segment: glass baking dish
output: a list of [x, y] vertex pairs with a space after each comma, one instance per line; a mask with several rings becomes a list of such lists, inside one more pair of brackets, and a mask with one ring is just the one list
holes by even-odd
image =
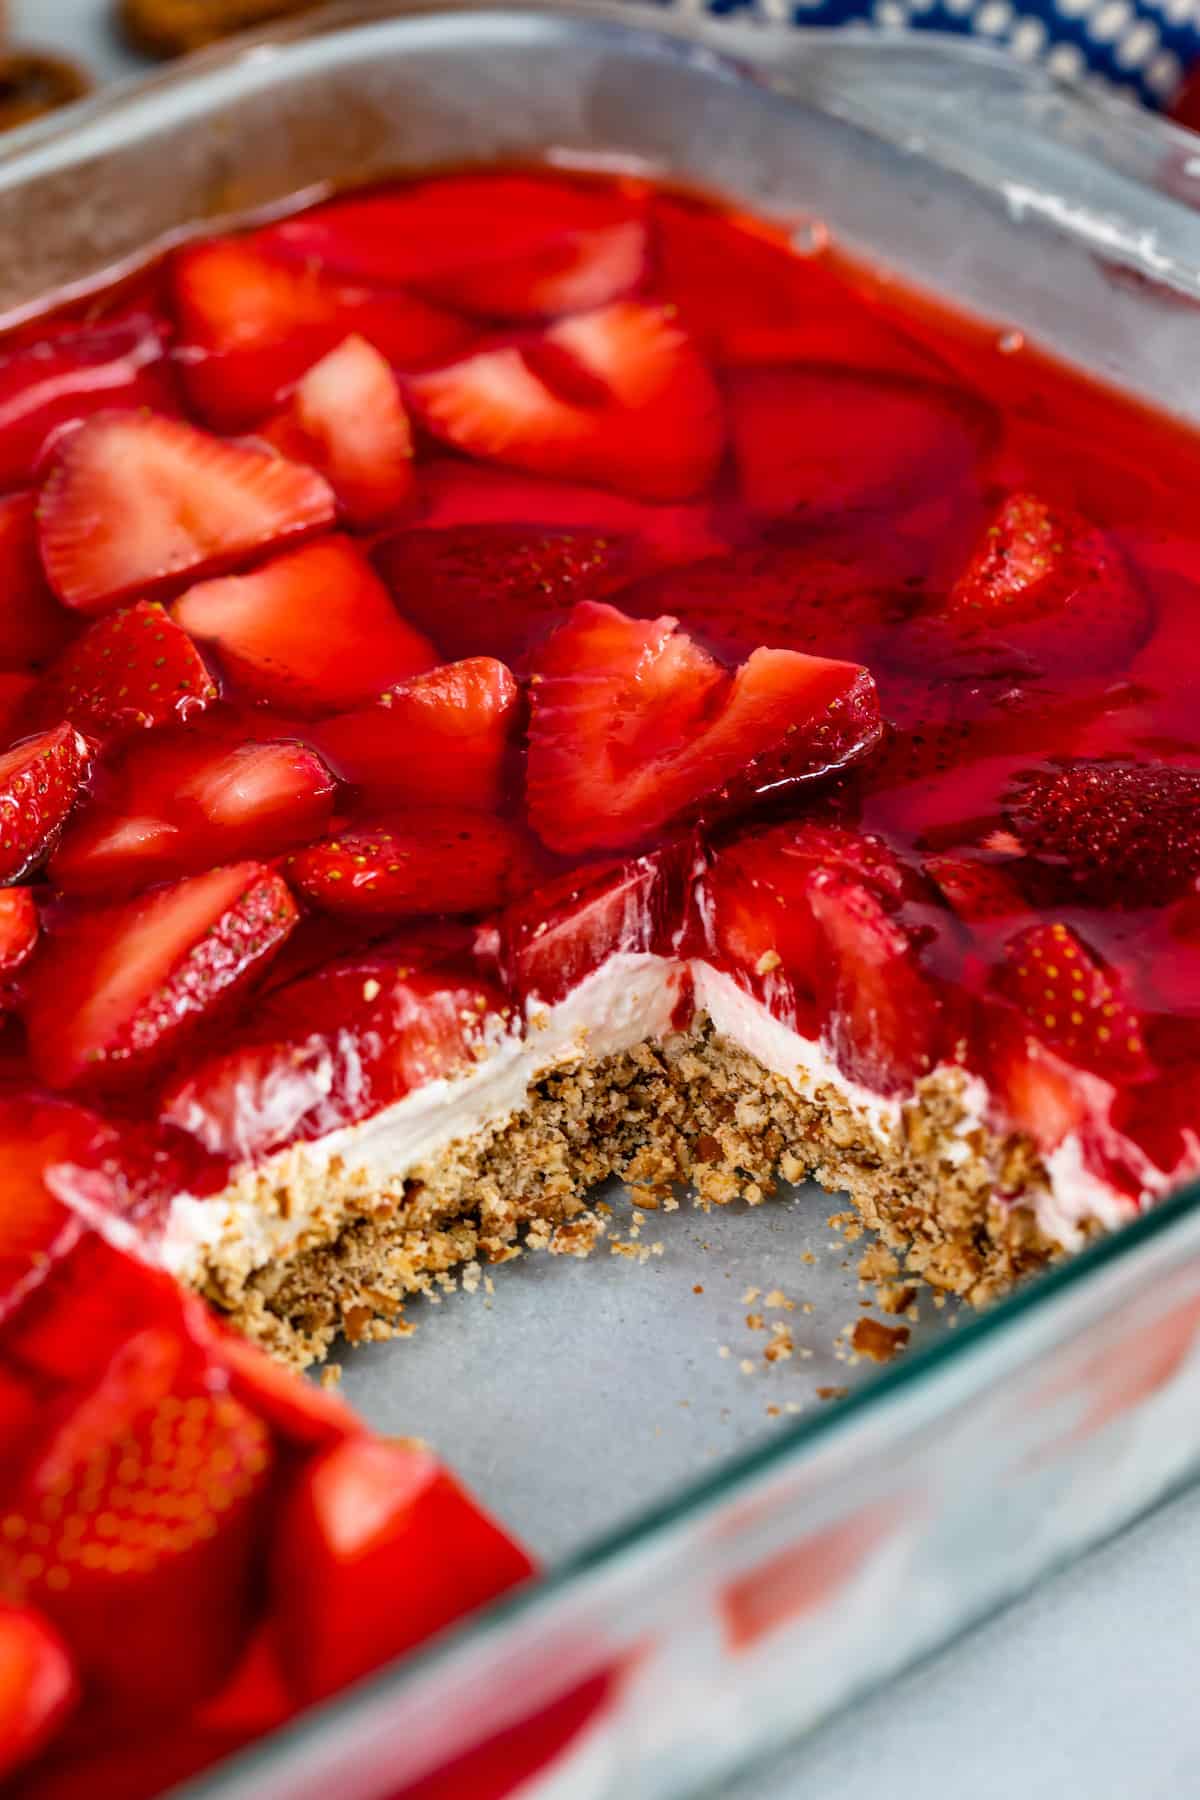
[[[545, 1578], [186, 1790], [217, 1799], [524, 1796], [630, 1800], [690, 1793], [808, 1727], [1164, 1497], [1200, 1465], [1200, 1211], [1190, 1190], [979, 1316], [921, 1303], [908, 1354], [881, 1371], [847, 1357], [846, 1334], [862, 1302], [855, 1247], [829, 1231], [830, 1197], [802, 1188], [759, 1207], [657, 1217], [638, 1226], [643, 1257], [523, 1258], [497, 1275], [493, 1291], [414, 1308], [415, 1339], [350, 1354], [344, 1391], [381, 1430], [426, 1434], [549, 1563]], [[857, 255], [1152, 402], [1200, 422], [1200, 394], [1178, 378], [1200, 347], [1200, 162], [1192, 138], [1110, 101], [1069, 92], [963, 41], [795, 32], [614, 8], [357, 5], [257, 36], [31, 129], [0, 155], [0, 316], [16, 319], [53, 291], [80, 291], [202, 223], [289, 208], [335, 184], [466, 160], [534, 159], [649, 170], [789, 224], [801, 249], [825, 226]], [[797, 1355], [768, 1366], [746, 1315], [772, 1289], [786, 1296]]]

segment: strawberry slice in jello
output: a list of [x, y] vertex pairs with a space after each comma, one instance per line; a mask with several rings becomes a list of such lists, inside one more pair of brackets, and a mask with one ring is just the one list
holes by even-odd
[[25, 1011], [33, 1067], [50, 1087], [70, 1087], [80, 1083], [137, 1084], [150, 1068], [181, 1049], [205, 1022], [219, 1013], [260, 974], [296, 923], [297, 908], [282, 880], [259, 863], [245, 862], [154, 889], [132, 901], [104, 907], [71, 908], [51, 924], [28, 975]]
[[463, 1614], [530, 1576], [534, 1568], [528, 1556], [464, 1492], [426, 1449], [358, 1438], [334, 1447], [309, 1467], [287, 1506], [272, 1553], [272, 1580], [284, 1656], [292, 1682], [307, 1701], [322, 1698], [440, 1630]]
[[314, 905], [343, 917], [386, 923], [428, 914], [471, 915], [495, 908], [533, 884], [540, 866], [537, 854], [524, 832], [503, 820], [467, 810], [447, 807], [415, 809], [356, 827], [294, 853], [287, 859], [286, 873], [294, 888]]
[[27, 961], [37, 943], [40, 927], [37, 900], [29, 887], [7, 887], [0, 890], [0, 978], [7, 977]]
[[384, 289], [338, 279], [305, 262], [282, 256], [268, 243], [247, 237], [214, 239], [179, 251], [172, 267], [173, 296], [180, 328], [182, 371], [189, 398], [200, 416], [219, 430], [238, 430], [261, 420], [283, 402], [289, 390], [318, 360], [353, 333], [360, 336], [393, 365], [412, 370], [452, 354], [469, 340], [473, 332], [460, 318], [398, 288]]
[[64, 1100], [25, 1094], [0, 1098], [0, 1144], [4, 1149], [0, 1174], [0, 1322], [12, 1314], [78, 1241], [83, 1228], [79, 1215], [55, 1193], [45, 1177], [57, 1167], [96, 1168], [117, 1146], [116, 1132], [93, 1113]]
[[37, 476], [43, 455], [61, 432], [101, 410], [120, 408], [177, 411], [162, 328], [146, 314], [135, 314], [125, 319], [69, 327], [40, 342], [26, 342], [0, 355], [0, 488], [24, 484]]
[[27, 1762], [52, 1738], [78, 1699], [78, 1679], [67, 1644], [45, 1616], [31, 1608], [0, 1604], [0, 1780], [5, 1778]]
[[[26, 1558], [17, 1533], [0, 1547], [0, 1592], [44, 1610], [69, 1642], [92, 1693], [152, 1711], [191, 1703], [213, 1690], [234, 1665], [253, 1602], [254, 1562], [273, 1456], [270, 1434], [262, 1422], [225, 1391], [220, 1376], [186, 1339], [149, 1326], [127, 1338], [89, 1388], [51, 1415], [50, 1428], [9, 1501], [8, 1515], [30, 1528], [40, 1519], [52, 1522], [41, 1556]], [[181, 1655], [180, 1620], [187, 1618], [187, 1649]]]
[[578, 601], [603, 599], [633, 577], [639, 561], [634, 539], [597, 530], [560, 530], [516, 523], [492, 522], [443, 528], [402, 531], [379, 542], [371, 556], [402, 612], [433, 640], [446, 656], [463, 657], [484, 652], [515, 665]]
[[524, 345], [481, 350], [465, 360], [412, 379], [410, 390], [419, 418], [429, 432], [462, 452], [529, 471], [596, 483], [644, 500], [684, 500], [702, 491], [714, 477], [725, 444], [722, 402], [709, 368], [665, 310], [633, 302], [620, 302], [561, 322]]
[[354, 784], [370, 807], [433, 804], [491, 810], [500, 804], [506, 765], [521, 716], [520, 692], [510, 669], [490, 656], [478, 656], [447, 664], [389, 688], [369, 706], [319, 722], [311, 734], [332, 768], [345, 780]]
[[490, 1045], [513, 1029], [513, 1016], [505, 993], [460, 960], [445, 962], [421, 943], [398, 940], [385, 950], [342, 959], [265, 997], [240, 1041], [203, 1060], [166, 1087], [161, 1108], [161, 1119], [193, 1135], [209, 1152], [238, 1160], [264, 1155], [283, 1143], [312, 1138], [370, 1115], [430, 1081], [470, 1071]]
[[874, 682], [863, 667], [788, 651], [760, 648], [732, 675], [670, 618], [636, 621], [608, 604], [584, 602], [538, 651], [533, 664], [527, 786], [529, 819], [546, 845], [567, 854], [637, 845], [675, 819], [721, 814], [763, 794], [819, 780], [870, 752], [881, 734]]
[[192, 640], [155, 601], [141, 601], [110, 613], [89, 625], [48, 669], [23, 709], [29, 730], [65, 718], [89, 739], [105, 742], [174, 722], [184, 725], [205, 710], [217, 696], [217, 686]]
[[96, 415], [67, 439], [55, 458], [37, 506], [42, 560], [53, 589], [66, 605], [82, 612], [103, 612], [134, 594], [141, 596], [250, 557], [286, 539], [309, 533], [333, 521], [334, 494], [319, 474], [258, 447], [223, 441], [184, 423], [153, 414], [110, 412]]
[[285, 409], [262, 429], [262, 435], [293, 460], [311, 464], [328, 479], [347, 521], [363, 528], [380, 523], [409, 503], [415, 491], [412, 434], [396, 377], [383, 355], [363, 338], [353, 334], [311, 367], [297, 384]]
[[199, 583], [175, 601], [171, 615], [197, 642], [211, 647], [228, 676], [254, 698], [306, 713], [339, 711], [374, 698], [391, 683], [434, 667], [440, 659], [430, 642], [403, 618], [361, 550], [346, 537], [332, 536], [265, 563], [250, 573]]
[[22, 878], [44, 858], [57, 839], [82, 790], [89, 766], [89, 751], [84, 740], [71, 724], [63, 724], [52, 730], [22, 740], [0, 758], [0, 880], [10, 882]]
[[1060, 872], [1065, 890], [1085, 902], [1123, 909], [1165, 903], [1188, 891], [1200, 875], [1200, 770], [1149, 762], [1063, 760], [1060, 764], [1032, 772], [1018, 787], [1009, 804], [1009, 820], [1022, 845], [1041, 863]]
[[640, 197], [631, 183], [615, 189], [542, 172], [479, 172], [414, 183], [392, 196], [342, 197], [262, 232], [261, 240], [277, 252], [347, 281], [414, 287], [428, 297], [488, 319], [534, 320], [601, 306], [626, 295], [643, 277], [650, 247]]
[[103, 790], [82, 806], [52, 858], [51, 879], [67, 893], [123, 894], [166, 878], [205, 869], [251, 855], [265, 857], [308, 839], [329, 824], [336, 800], [337, 783], [317, 751], [291, 737], [245, 742], [240, 728], [222, 722], [210, 732], [158, 733], [151, 744], [136, 743], [107, 771]]

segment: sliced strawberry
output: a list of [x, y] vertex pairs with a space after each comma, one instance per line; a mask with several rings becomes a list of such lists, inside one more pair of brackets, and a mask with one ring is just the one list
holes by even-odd
[[809, 880], [808, 899], [821, 942], [818, 985], [826, 1038], [843, 1073], [873, 1091], [887, 1095], [905, 1092], [935, 1065], [940, 1047], [940, 1009], [937, 995], [919, 968], [913, 944], [904, 929], [888, 915], [872, 890], [831, 870], [819, 870]]
[[471, 1069], [489, 1046], [513, 1027], [505, 994], [472, 972], [453, 965], [424, 967], [424, 945], [411, 958], [404, 942], [381, 952], [347, 958], [267, 996], [256, 1011], [253, 1027], [232, 1047], [202, 1061], [164, 1091], [161, 1118], [191, 1135], [212, 1154], [242, 1160], [265, 1154], [297, 1139], [310, 1139], [369, 1116], [429, 1081]]
[[283, 882], [259, 863], [247, 862], [186, 879], [118, 905], [68, 915], [45, 938], [29, 977], [25, 1009], [32, 1061], [40, 1078], [56, 1088], [83, 1082], [138, 1083], [148, 1067], [178, 1051], [213, 1014], [223, 1010], [262, 970], [293, 927], [298, 912]]
[[1039, 771], [1026, 780], [1008, 809], [1011, 826], [1027, 850], [1043, 862], [1061, 870], [1068, 887], [1084, 901], [1121, 908], [1163, 904], [1180, 895], [1200, 874], [1200, 771], [1157, 764], [1079, 760]]
[[462, 658], [483, 653], [514, 664], [579, 600], [603, 598], [630, 579], [636, 568], [634, 547], [628, 538], [587, 531], [564, 531], [500, 522], [438, 529], [409, 530], [386, 539], [374, 548], [373, 561], [403, 612], [449, 656]]
[[1141, 1019], [1122, 993], [1119, 986], [1072, 929], [1061, 923], [1037, 925], [1019, 934], [1006, 946], [1007, 966], [1000, 974], [1001, 989], [1012, 999], [1042, 1039], [1072, 1065], [1091, 1070], [1113, 1081], [1129, 1082], [1147, 1078], [1154, 1071], [1145, 1044]]
[[184, 249], [175, 256], [172, 269], [174, 299], [180, 326], [183, 376], [193, 407], [218, 429], [241, 429], [279, 406], [289, 388], [320, 358], [351, 334], [359, 334], [396, 366], [415, 369], [458, 350], [471, 334], [462, 321], [416, 297], [397, 290], [385, 292], [331, 278], [312, 265], [280, 256], [267, 244], [245, 237], [210, 240]]
[[1025, 1132], [1043, 1153], [1053, 1151], [1065, 1138], [1085, 1128], [1095, 1105], [1111, 1102], [1111, 1089], [1104, 1097], [1089, 1093], [1090, 1078], [1073, 1069], [1028, 1027], [1022, 1016], [1006, 1005], [991, 1002], [985, 1010], [986, 1073], [990, 1094], [999, 1107], [1003, 1129], [1015, 1127]]
[[18, 486], [34, 477], [46, 446], [64, 429], [101, 410], [115, 407], [176, 412], [161, 328], [144, 313], [120, 321], [70, 327], [0, 354], [0, 487]]
[[646, 500], [682, 500], [704, 491], [716, 473], [725, 440], [721, 402], [710, 371], [665, 311], [633, 302], [619, 302], [550, 327], [529, 354], [541, 353], [537, 366], [515, 346], [481, 351], [463, 361], [416, 378], [410, 388], [422, 422], [436, 436], [464, 452], [526, 470], [594, 482]]
[[140, 601], [95, 621], [61, 653], [30, 697], [25, 712], [29, 728], [66, 718], [89, 738], [107, 741], [174, 722], [184, 724], [198, 715], [217, 698], [218, 689], [191, 639], [156, 602]]
[[308, 1467], [286, 1508], [273, 1548], [272, 1569], [274, 1603], [289, 1674], [297, 1691], [308, 1701], [325, 1697], [429, 1637], [533, 1573], [530, 1556], [475, 1504], [428, 1451], [361, 1438], [337, 1445]]
[[510, 904], [495, 923], [480, 931], [480, 952], [485, 961], [494, 963], [510, 993], [522, 1004], [532, 999], [552, 1005], [615, 955], [669, 954], [675, 949], [684, 923], [687, 887], [698, 853], [692, 838], [684, 837], [664, 848], [628, 861], [578, 869]]
[[78, 1684], [71, 1655], [61, 1636], [41, 1613], [28, 1608], [0, 1604], [0, 1780], [36, 1756], [57, 1733], [78, 1699]]
[[785, 1022], [812, 1029], [816, 1021], [815, 1002], [827, 946], [810, 904], [811, 879], [818, 870], [828, 869], [846, 881], [863, 885], [888, 906], [895, 906], [910, 892], [911, 880], [882, 841], [834, 821], [808, 820], [746, 834], [714, 851], [701, 885], [700, 913], [704, 924], [704, 953], [721, 967], [732, 969]]
[[413, 497], [415, 486], [411, 429], [394, 373], [380, 352], [362, 338], [353, 334], [311, 367], [299, 381], [284, 411], [262, 431], [287, 457], [313, 465], [327, 479], [347, 520], [358, 526], [376, 525], [404, 507]]
[[115, 1134], [95, 1115], [67, 1102], [24, 1094], [0, 1099], [0, 1265], [0, 1322], [11, 1316], [77, 1242], [83, 1229], [79, 1216], [52, 1192], [45, 1173], [59, 1164], [92, 1167], [115, 1146]]
[[454, 175], [388, 192], [340, 198], [267, 230], [262, 236], [274, 249], [354, 281], [411, 286], [437, 300], [489, 318], [534, 319], [601, 306], [628, 293], [643, 277], [648, 238], [638, 199], [630, 193], [545, 173], [490, 172]]
[[634, 621], [609, 605], [583, 601], [534, 658], [528, 777], [528, 812], [534, 828], [549, 847], [569, 854], [633, 845], [676, 818], [723, 812], [766, 791], [817, 780], [871, 750], [881, 730], [873, 681], [863, 668], [785, 650], [757, 649], [732, 677], [668, 617], [649, 622]]
[[15, 882], [39, 862], [55, 842], [81, 790], [89, 768], [88, 748], [83, 738], [70, 724], [63, 724], [52, 730], [26, 739], [0, 757], [0, 882]]
[[[730, 427], [743, 497], [754, 511], [773, 516], [801, 508], [822, 512], [836, 508], [907, 503], [930, 492], [948, 494], [963, 485], [987, 440], [990, 424], [987, 414], [960, 391], [923, 382], [816, 366], [780, 366], [740, 370], [731, 380]], [[871, 432], [864, 434], [862, 421], [870, 418]]]
[[1052, 506], [1033, 494], [1010, 494], [950, 594], [941, 617], [952, 632], [970, 644], [999, 638], [1036, 659], [1043, 668], [1074, 674], [1080, 667], [1125, 668], [1149, 631], [1152, 617], [1149, 603], [1107, 535], [1076, 514]]
[[55, 655], [67, 641], [78, 622], [57, 602], [46, 581], [39, 554], [33, 493], [19, 493], [0, 498], [0, 591], [5, 599], [0, 614], [0, 665], [23, 670]]
[[732, 365], [797, 362], [830, 363], [924, 375], [937, 368], [937, 360], [853, 294], [846, 281], [821, 256], [798, 256], [781, 228], [716, 212], [708, 205], [670, 193], [654, 195], [650, 203], [655, 242], [655, 291], [677, 306], [684, 326], [715, 361]]
[[234, 1330], [223, 1328], [213, 1319], [214, 1353], [228, 1375], [231, 1394], [269, 1426], [274, 1436], [306, 1451], [359, 1435], [365, 1428], [355, 1413], [334, 1393], [287, 1370]]
[[33, 892], [29, 888], [9, 887], [0, 890], [0, 976], [7, 976], [22, 965], [32, 953], [39, 935], [39, 916]]
[[1015, 921], [1029, 914], [1029, 904], [1013, 876], [1004, 865], [985, 856], [951, 853], [927, 857], [923, 864], [924, 871], [934, 882], [957, 917], [971, 926]]
[[369, 707], [326, 720], [314, 729], [314, 739], [339, 775], [359, 788], [371, 805], [443, 805], [492, 810], [500, 802], [505, 762], [520, 718], [519, 689], [506, 665], [484, 655], [439, 667], [390, 689]]
[[262, 858], [309, 838], [327, 825], [335, 807], [336, 781], [316, 751], [293, 739], [243, 742], [236, 726], [210, 734], [163, 734], [150, 745], [135, 744], [118, 765], [108, 770], [103, 795], [92, 798], [72, 822], [51, 861], [51, 879], [66, 892], [116, 895], [131, 892], [154, 881], [193, 872], [254, 854]]
[[0, 1549], [0, 1588], [43, 1609], [65, 1635], [92, 1690], [147, 1711], [187, 1707], [215, 1689], [233, 1667], [251, 1617], [253, 1562], [272, 1459], [271, 1435], [261, 1421], [222, 1389], [218, 1372], [196, 1368], [192, 1349], [164, 1329], [135, 1330], [72, 1408], [57, 1417], [33, 1465], [10, 1502], [10, 1515], [29, 1530], [45, 1520], [51, 1527], [40, 1556], [27, 1558], [16, 1532]]
[[304, 711], [338, 711], [376, 697], [387, 685], [435, 666], [439, 659], [432, 645], [400, 616], [387, 591], [353, 542], [336, 535], [274, 559], [250, 574], [203, 582], [188, 590], [172, 607], [173, 618], [195, 638], [214, 647], [230, 676], [256, 697]]
[[179, 584], [201, 572], [230, 565], [286, 540], [329, 524], [334, 514], [334, 494], [320, 475], [260, 448], [222, 441], [179, 421], [145, 414], [115, 412], [98, 414], [69, 438], [58, 453], [37, 506], [41, 554], [50, 583], [62, 601], [83, 613], [105, 611], [131, 594]]
[[292, 885], [312, 903], [339, 915], [395, 921], [425, 914], [469, 915], [495, 908], [530, 886], [539, 867], [525, 835], [503, 820], [449, 807], [409, 811], [371, 825], [360, 826], [293, 854], [285, 865]]

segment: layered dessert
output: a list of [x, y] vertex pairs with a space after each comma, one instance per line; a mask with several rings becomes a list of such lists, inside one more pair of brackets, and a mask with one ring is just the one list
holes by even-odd
[[505, 171], [455, 174], [340, 197], [260, 229], [190, 243], [118, 288], [11, 334], [0, 357], [3, 753], [1, 764], [5, 1104], [28, 1157], [31, 1120], [46, 1103], [104, 1143], [91, 1159], [47, 1158], [50, 1205], [21, 1240], [39, 1270], [52, 1264], [65, 1210], [199, 1290], [277, 1354], [304, 1364], [331, 1346], [405, 1329], [405, 1300], [534, 1246], [581, 1254], [604, 1229], [589, 1193], [615, 1173], [652, 1207], [689, 1182], [707, 1205], [810, 1176], [851, 1199], [917, 1274], [974, 1300], [1134, 1214], [1196, 1167], [1200, 1055], [1200, 761], [1188, 435], [1000, 336], [904, 293], [808, 234], [803, 255], [779, 231], [641, 181]]

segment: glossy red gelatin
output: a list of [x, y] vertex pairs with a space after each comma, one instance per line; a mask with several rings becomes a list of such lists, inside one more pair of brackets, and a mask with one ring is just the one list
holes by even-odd
[[[0, 1546], [0, 1644], [29, 1679], [0, 1698], [0, 1769], [41, 1756], [39, 1794], [155, 1791], [325, 1694], [523, 1573], [528, 1563], [428, 1460], [373, 1444], [347, 1418], [226, 1340], [187, 1300], [92, 1235], [85, 1221], [112, 1215], [152, 1243], [171, 1193], [219, 1191], [234, 1164], [352, 1121], [460, 1069], [621, 951], [705, 957], [836, 1060], [847, 1080], [892, 1098], [947, 1061], [983, 1077], [995, 1117], [1051, 1152], [1070, 1136], [1091, 1176], [1139, 1203], [1200, 1163], [1200, 529], [1190, 523], [1194, 436], [1055, 365], [1010, 333], [963, 320], [826, 249], [802, 258], [773, 229], [641, 182], [504, 171], [450, 175], [336, 199], [288, 221], [174, 251], [132, 312], [117, 293], [0, 343], [0, 881], [0, 1147], [0, 1482], [13, 1517], [105, 1479], [118, 1437], [169, 1463], [179, 1409], [192, 1406], [197, 1535], [138, 1547], [137, 1581], [95, 1543], [84, 1580]], [[157, 1735], [139, 1739], [120, 1710], [153, 1671]], [[397, 1579], [412, 1597], [402, 1619], [366, 1616]], [[444, 1530], [458, 1545], [455, 1581], [427, 1547]], [[186, 1656], [169, 1644], [181, 1607], [195, 1622]], [[269, 1595], [248, 1574], [271, 1537]]]

